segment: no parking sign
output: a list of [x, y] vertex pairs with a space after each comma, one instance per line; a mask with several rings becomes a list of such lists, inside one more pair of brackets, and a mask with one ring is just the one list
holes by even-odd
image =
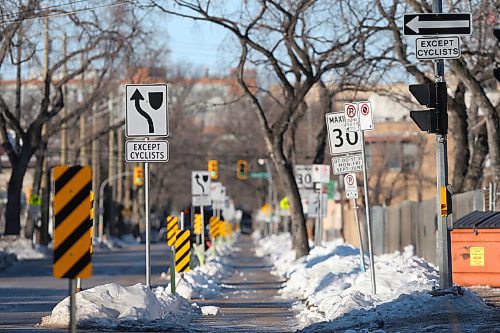
[[355, 173], [349, 173], [344, 176], [344, 184], [345, 188], [346, 196], [349, 199], [356, 199], [358, 198], [358, 194], [357, 183]]

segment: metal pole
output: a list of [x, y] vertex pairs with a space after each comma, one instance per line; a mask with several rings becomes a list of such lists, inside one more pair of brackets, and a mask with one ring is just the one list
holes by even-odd
[[76, 280], [74, 279], [69, 279], [70, 295], [70, 332], [72, 333], [76, 332]]
[[103, 220], [104, 194], [103, 196], [105, 186], [112, 180], [125, 176], [128, 176], [134, 173], [130, 172], [121, 172], [107, 179], [106, 179], [101, 183], [99, 191], [99, 203], [98, 210], [99, 214], [98, 229], [98, 237], [99, 241], [101, 241], [103, 236]]
[[171, 246], [170, 255], [171, 255], [170, 268], [170, 275], [171, 293], [174, 295], [176, 291], [175, 271], [175, 247], [173, 246]]
[[358, 210], [359, 208], [357, 204], [357, 199], [353, 199], [354, 206], [353, 208], [354, 210], [355, 220], [357, 227], [359, 244], [360, 260], [360, 267], [362, 272], [366, 272], [365, 271], [364, 252], [363, 247], [361, 229], [360, 223], [358, 215]]
[[363, 162], [363, 168], [364, 190], [364, 196], [366, 216], [367, 228], [368, 242], [370, 262], [371, 274], [372, 290], [373, 294], [377, 294], [376, 293], [375, 268], [374, 263], [372, 243], [371, 234], [371, 229], [370, 208], [369, 201], [368, 184], [368, 180], [366, 168], [366, 159], [364, 139], [364, 131], [359, 131], [361, 138], [361, 143], [362, 150], [361, 150]]
[[145, 198], [145, 216], [146, 238], [146, 286], [149, 287], [151, 286], [151, 278], [150, 245], [150, 232], [149, 209], [149, 163], [145, 161], [144, 176], [144, 182], [145, 188], [144, 186]]
[[[453, 285], [452, 281], [451, 252], [449, 222], [450, 216], [441, 216], [441, 199], [440, 190], [442, 186], [448, 186], [448, 170], [447, 147], [447, 138], [446, 134], [436, 134], [436, 150], [437, 172], [437, 205], [438, 227], [438, 245], [437, 249], [439, 269], [440, 284], [440, 288], [444, 289], [449, 288]], [[444, 73], [444, 59], [437, 59], [435, 69], [436, 78], [435, 82], [445, 82]], [[442, 13], [442, 0], [434, 0], [432, 9], [434, 13]]]
[[186, 229], [183, 227], [185, 226], [184, 219], [184, 212], [181, 212], [180, 215], [180, 229], [182, 230]]
[[200, 206], [201, 220], [201, 237], [202, 251], [202, 255], [204, 259], [205, 253], [205, 232], [204, 213], [204, 206]]
[[318, 184], [319, 186], [321, 184], [316, 183], [317, 199], [317, 215], [315, 221], [315, 225], [314, 242], [315, 246], [321, 246], [321, 239], [320, 228], [321, 230], [320, 224], [321, 206], [320, 202], [321, 198], [321, 192], [318, 188]]

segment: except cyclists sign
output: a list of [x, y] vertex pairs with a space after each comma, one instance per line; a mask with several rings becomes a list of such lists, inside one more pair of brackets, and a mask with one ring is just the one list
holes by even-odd
[[433, 59], [456, 59], [461, 57], [460, 40], [459, 36], [447, 36], [444, 37], [416, 38], [416, 58], [420, 60]]

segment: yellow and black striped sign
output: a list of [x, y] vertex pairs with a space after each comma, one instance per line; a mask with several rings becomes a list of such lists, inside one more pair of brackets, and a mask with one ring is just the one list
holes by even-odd
[[221, 222], [219, 218], [215, 216], [212, 216], [209, 221], [209, 234], [211, 238], [215, 238], [220, 236], [221, 232], [220, 233], [220, 228]]
[[178, 218], [174, 216], [168, 216], [167, 219], [167, 242], [168, 246], [174, 246], [176, 239], [176, 235], [179, 229], [178, 224]]
[[92, 275], [91, 252], [90, 253], [91, 239], [90, 197], [92, 178], [92, 172], [90, 167], [86, 166], [58, 166], [53, 169], [54, 196], [53, 203], [55, 233], [54, 234], [54, 255], [53, 276], [59, 278], [88, 278]]
[[190, 269], [190, 251], [191, 247], [190, 234], [190, 230], [177, 230], [177, 235], [175, 243], [175, 272], [188, 272]]
[[202, 218], [201, 214], [195, 214], [194, 221], [194, 234], [197, 235], [201, 235], [202, 233]]
[[220, 224], [220, 236], [225, 238], [227, 235], [227, 223], [225, 221], [221, 221]]

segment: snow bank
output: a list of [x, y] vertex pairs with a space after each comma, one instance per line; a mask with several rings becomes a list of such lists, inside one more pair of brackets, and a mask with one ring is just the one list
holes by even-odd
[[[196, 267], [183, 275], [176, 273], [176, 292], [183, 297], [187, 299], [201, 299], [214, 298], [222, 292], [219, 283], [221, 278], [227, 271], [229, 269], [224, 256], [232, 251], [232, 245], [235, 239], [235, 236], [224, 243], [217, 243], [215, 247], [216, 253], [210, 254], [211, 250], [207, 251], [205, 265]], [[170, 290], [170, 283], [166, 289]]]
[[202, 314], [205, 316], [211, 315], [215, 315], [214, 316], [218, 314], [220, 308], [215, 306], [205, 306], [201, 307]]
[[[257, 254], [261, 256], [269, 255], [275, 267], [273, 273], [285, 276], [288, 280], [281, 292], [283, 297], [306, 300], [296, 306], [303, 326], [322, 321], [334, 321], [327, 329], [339, 329], [352, 327], [353, 323], [372, 326], [385, 318], [402, 318], [446, 311], [459, 311], [466, 312], [484, 310], [486, 306], [478, 296], [465, 289], [463, 296], [449, 295], [433, 298], [429, 293], [438, 283], [438, 271], [424, 260], [413, 255], [413, 248], [408, 245], [403, 253], [397, 252], [375, 257], [377, 295], [372, 294], [370, 271], [362, 272], [359, 265], [359, 253], [358, 249], [339, 240], [324, 243], [322, 247], [313, 248], [308, 256], [295, 260], [295, 255], [291, 250], [291, 238], [289, 234], [280, 234], [258, 240]], [[368, 256], [364, 262], [369, 263]], [[376, 325], [370, 329], [377, 329]]]
[[[113, 328], [141, 323], [152, 324], [162, 327], [175, 325], [188, 322], [195, 314], [194, 308], [184, 298], [177, 296], [173, 296], [162, 287], [158, 287], [153, 291], [141, 284], [125, 287], [114, 283], [110, 283], [82, 291], [76, 294], [77, 309], [76, 316], [79, 327], [86, 327]], [[55, 328], [67, 327], [69, 323], [69, 296], [55, 306], [50, 316], [43, 317], [40, 326], [44, 327]]]
[[24, 238], [16, 237], [5, 237], [0, 239], [0, 252], [10, 253], [15, 255], [18, 260], [43, 259], [47, 257], [48, 252], [47, 248], [42, 246], [36, 245], [33, 248], [32, 241]]

